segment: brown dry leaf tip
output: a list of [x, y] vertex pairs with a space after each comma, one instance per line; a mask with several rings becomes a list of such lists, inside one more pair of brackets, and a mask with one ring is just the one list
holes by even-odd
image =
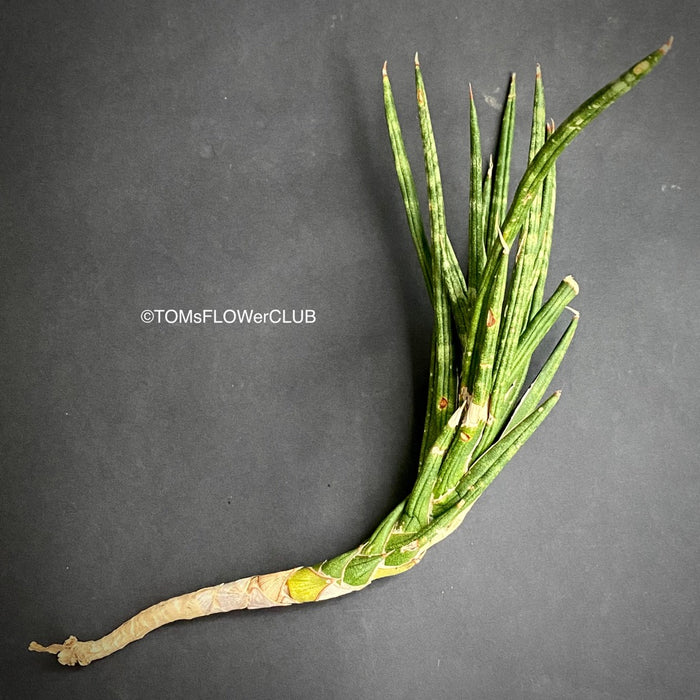
[[[647, 72], [650, 68], [650, 60], [644, 59], [632, 68], [632, 72], [636, 75], [641, 75]], [[673, 43], [673, 36], [671, 36], [666, 43], [661, 46], [658, 50], [662, 56], [666, 54], [670, 49]]]
[[565, 277], [563, 281], [568, 285], [571, 287], [575, 294], [579, 294], [579, 286], [578, 284], [573, 277], [569, 275], [569, 276]]
[[570, 312], [572, 313], [573, 317], [577, 319], [580, 318], [580, 312], [577, 310], [569, 306], [564, 307]]
[[470, 100], [472, 100], [472, 102], [474, 98], [473, 95], [472, 84], [470, 83], [467, 85], [469, 86], [469, 90]]
[[414, 62], [416, 67], [419, 67], [420, 65], [419, 61], [418, 52], [416, 52], [414, 58]]
[[541, 67], [539, 63], [536, 63], [536, 79], [541, 79], [542, 74], [541, 69]]
[[385, 59], [382, 69], [382, 74], [384, 78], [388, 77], [387, 68], [387, 62]]

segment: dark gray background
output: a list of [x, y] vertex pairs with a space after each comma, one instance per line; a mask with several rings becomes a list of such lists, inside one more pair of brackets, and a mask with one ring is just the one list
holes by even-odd
[[[682, 698], [696, 696], [700, 686], [698, 584], [698, 119], [699, 20], [696, 2], [435, 2], [4, 2], [1, 9], [2, 345], [2, 698]], [[406, 227], [383, 120], [380, 69], [386, 58], [416, 169], [421, 165], [413, 98], [413, 52], [420, 51], [442, 163], [449, 231], [462, 251], [467, 189], [467, 85], [475, 86], [485, 150], [493, 149], [501, 100], [511, 71], [518, 73], [520, 99], [514, 172], [523, 170], [535, 62], [543, 65], [550, 116], [559, 122], [582, 100], [671, 35], [676, 46], [656, 71], [582, 135], [560, 162], [558, 211], [551, 286], [569, 272], [580, 282], [581, 329], [555, 383], [565, 391], [558, 408], [453, 534], [411, 572], [323, 605], [238, 613], [169, 626], [86, 670], [61, 668], [53, 657], [28, 654], [26, 644], [98, 637], [141, 608], [163, 598], [217, 582], [317, 561], [356, 545], [405, 492], [414, 472], [427, 375], [430, 311]], [[316, 324], [299, 326], [146, 325], [138, 317], [143, 308], [314, 308]]]

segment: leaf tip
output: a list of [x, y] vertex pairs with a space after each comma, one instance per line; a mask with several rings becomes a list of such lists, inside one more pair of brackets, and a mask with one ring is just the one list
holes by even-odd
[[564, 278], [563, 282], [570, 286], [576, 296], [579, 292], [579, 286], [574, 277], [570, 275]]
[[516, 83], [516, 72], [512, 72], [510, 80], [509, 87], [507, 98], [508, 101], [512, 101], [515, 99]]
[[500, 226], [497, 226], [497, 233], [499, 241], [502, 247], [502, 251], [501, 251], [503, 255], [508, 256], [510, 252], [510, 247], [503, 236], [502, 231]]
[[387, 61], [385, 60], [383, 64], [382, 70], [382, 74], [383, 78], [387, 78], [388, 77], [387, 68]]
[[572, 313], [574, 319], [578, 320], [580, 317], [580, 312], [577, 310], [569, 306], [564, 307]]
[[665, 44], [664, 44], [660, 47], [659, 51], [664, 55], [670, 50], [673, 44], [674, 39], [675, 38], [671, 35]]
[[414, 56], [414, 63], [416, 67], [416, 68], [420, 67], [419, 57], [418, 56], [418, 52], [416, 52]]

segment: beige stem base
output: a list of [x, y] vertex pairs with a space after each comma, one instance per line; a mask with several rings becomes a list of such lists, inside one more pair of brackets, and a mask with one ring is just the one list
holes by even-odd
[[28, 650], [56, 654], [61, 664], [72, 666], [78, 664], [84, 667], [95, 660], [106, 657], [161, 626], [177, 620], [185, 620], [240, 609], [250, 609], [290, 605], [297, 602], [289, 596], [287, 581], [299, 568], [241, 579], [236, 581], [205, 588], [160, 602], [142, 611], [99, 640], [81, 641], [71, 635], [64, 643], [44, 646], [32, 641]]

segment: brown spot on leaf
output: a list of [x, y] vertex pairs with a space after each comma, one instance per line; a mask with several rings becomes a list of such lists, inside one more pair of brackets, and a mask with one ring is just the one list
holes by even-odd
[[439, 402], [438, 406], [440, 410], [444, 410], [447, 406], [448, 404], [448, 400], [444, 397], [442, 397]]
[[489, 328], [493, 327], [496, 323], [497, 320], [495, 315], [491, 308], [488, 309], [486, 324], [486, 327]]

